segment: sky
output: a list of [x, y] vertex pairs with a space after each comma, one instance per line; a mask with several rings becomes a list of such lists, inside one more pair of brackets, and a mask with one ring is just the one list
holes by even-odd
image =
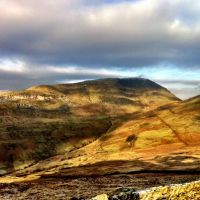
[[69, 83], [101, 78], [108, 78], [140, 77], [150, 79], [158, 83], [167, 88], [180, 98], [185, 99], [200, 94], [200, 1], [194, 0], [83, 0], [0, 0], [0, 90], [13, 90], [26, 88], [33, 85], [46, 84]]

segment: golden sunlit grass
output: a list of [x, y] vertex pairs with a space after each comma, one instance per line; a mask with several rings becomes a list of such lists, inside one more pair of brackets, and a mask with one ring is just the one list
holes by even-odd
[[[45, 175], [68, 175], [74, 167], [78, 168], [77, 173], [94, 173], [100, 169], [93, 166], [90, 171], [85, 169], [79, 169], [80, 166], [91, 166], [96, 164], [94, 163], [108, 162], [102, 169], [107, 173], [111, 173], [114, 171], [125, 172], [156, 168], [165, 169], [173, 169], [181, 170], [191, 168], [196, 168], [200, 153], [199, 145], [200, 131], [198, 106], [199, 98], [181, 103], [170, 93], [163, 89], [154, 91], [150, 90], [137, 93], [129, 90], [122, 91], [110, 83], [101, 88], [101, 85], [88, 85], [86, 90], [84, 84], [73, 85], [43, 86], [32, 88], [28, 90], [12, 94], [16, 99], [16, 95], [28, 95], [27, 99], [17, 100], [11, 98], [7, 104], [1, 104], [2, 108], [1, 112], [5, 112], [4, 117], [0, 124], [1, 132], [2, 137], [10, 132], [13, 138], [15, 155], [13, 162], [13, 169], [17, 170], [12, 176], [23, 176], [19, 179], [16, 179], [21, 181]], [[132, 163], [127, 163], [117, 166], [108, 164], [111, 161], [123, 161], [127, 162], [132, 161]], [[15, 179], [11, 177], [1, 178], [0, 181], [10, 181]], [[64, 105], [68, 105], [69, 110], [58, 109]], [[53, 101], [52, 95], [56, 96], [59, 101]], [[27, 108], [22, 108], [28, 102], [31, 107]], [[20, 102], [22, 102], [22, 107], [14, 108]], [[12, 106], [11, 112], [7, 112], [8, 106]], [[11, 139], [8, 139], [6, 144], [10, 145]], [[2, 159], [9, 155], [1, 154]], [[43, 98], [36, 99], [43, 93]], [[114, 88], [107, 92], [111, 86]], [[6, 145], [1, 148], [9, 148]], [[14, 143], [18, 139], [19, 143]]]

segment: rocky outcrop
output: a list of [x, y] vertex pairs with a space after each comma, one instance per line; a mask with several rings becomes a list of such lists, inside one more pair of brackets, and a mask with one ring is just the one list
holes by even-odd
[[139, 200], [139, 194], [135, 189], [131, 188], [121, 188], [117, 190], [111, 194], [110, 194], [108, 199], [111, 200]]
[[140, 191], [136, 191], [133, 189], [126, 188], [117, 190], [114, 192], [109, 196], [105, 195], [106, 194], [100, 195], [92, 199], [93, 200], [162, 200], [190, 200], [199, 200], [200, 198], [200, 181], [197, 181], [193, 182], [184, 184], [180, 184], [165, 186], [158, 187], [152, 188], [145, 190]]
[[174, 185], [159, 187], [150, 189], [145, 191], [141, 191], [140, 194], [140, 199], [143, 200], [156, 200], [161, 199], [178, 200], [176, 199], [183, 200], [199, 200], [200, 198], [200, 181], [195, 181], [197, 182], [190, 182], [192, 183]]
[[103, 195], [99, 195], [92, 199], [93, 200], [107, 200], [108, 198], [109, 197], [105, 194], [101, 194]]

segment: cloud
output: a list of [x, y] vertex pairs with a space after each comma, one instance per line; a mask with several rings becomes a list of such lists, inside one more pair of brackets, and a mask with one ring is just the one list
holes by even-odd
[[178, 0], [166, 0], [162, 1], [154, 0], [147, 0], [116, 3], [111, 5], [97, 3], [100, 1], [67, 1], [61, 0], [55, 1], [37, 1], [14, 0], [9, 1], [1, 1], [0, 6], [0, 24], [1, 28], [0, 43], [0, 51], [1, 55], [13, 57], [21, 57], [31, 62], [51, 64], [71, 64], [93, 66], [122, 66], [135, 67], [153, 65], [165, 62], [171, 63], [183, 66], [192, 66], [198, 64], [200, 60], [198, 53], [200, 49], [200, 3], [193, 0], [186, 0], [182, 1]]
[[[200, 49], [200, 2], [195, 0], [139, 0], [135, 1], [87, 0], [45, 0], [41, 1], [37, 0], [0, 0], [0, 73], [0, 89], [10, 89], [26, 87], [32, 84], [51, 83], [66, 81], [72, 81], [97, 78], [122, 76], [137, 76], [141, 74], [148, 78], [161, 81], [164, 85], [169, 85], [168, 81], [178, 81], [177, 84], [181, 81], [187, 80], [187, 83], [193, 86], [185, 76], [186, 71], [190, 70], [199, 73], [200, 59], [199, 55]], [[179, 68], [180, 76], [183, 74], [184, 78], [172, 78], [176, 73], [171, 67]], [[192, 74], [190, 78], [192, 82], [196, 80], [196, 75]], [[153, 73], [147, 73], [152, 70], [153, 68]]]
[[189, 88], [168, 88], [175, 94], [179, 94], [177, 95], [180, 99], [184, 100], [188, 99], [188, 98], [196, 96], [200, 94], [200, 91], [198, 90], [193, 89]]
[[61, 67], [51, 66], [47, 66], [41, 65], [43, 66], [32, 67], [28, 66], [24, 63], [17, 60], [8, 60], [0, 62], [0, 90], [7, 90], [11, 89], [13, 90], [25, 88], [29, 87], [33, 85], [44, 84], [62, 83], [67, 82], [76, 82], [76, 81], [92, 79], [107, 78], [123, 77], [121, 72], [114, 70], [101, 68], [101, 69], [84, 68], [76, 66], [69, 66]]
[[180, 84], [189, 85], [187, 86], [196, 85], [194, 86], [200, 85], [200, 80], [186, 80], [175, 79], [171, 80], [156, 80], [164, 84], [176, 84], [176, 85]]
[[199, 94], [200, 90], [199, 91], [200, 83], [199, 78], [200, 70], [193, 71], [188, 69], [182, 74], [182, 69], [176, 68], [172, 68], [162, 66], [149, 68], [148, 71], [145, 67], [141, 69], [124, 69], [122, 72], [122, 69], [110, 68], [97, 68], [73, 66], [55, 66], [47, 65], [35, 66], [31, 67], [26, 65], [26, 63], [21, 62], [17, 60], [8, 60], [0, 63], [0, 90], [11, 90], [22, 89], [30, 87], [34, 85], [45, 84], [49, 84], [70, 83], [77, 82], [85, 80], [97, 79], [101, 78], [138, 77], [148, 78], [156, 82], [165, 87], [174, 93], [180, 98], [185, 99]]

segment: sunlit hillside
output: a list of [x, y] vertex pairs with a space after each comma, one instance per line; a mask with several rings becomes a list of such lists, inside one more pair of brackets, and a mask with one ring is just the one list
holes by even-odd
[[[36, 86], [23, 91], [8, 93], [1, 97], [1, 115], [3, 116], [1, 122], [1, 173], [18, 170], [12, 175], [29, 175], [37, 177], [45, 175], [52, 176], [62, 175], [66, 176], [71, 174], [72, 167], [86, 166], [86, 168], [77, 168], [73, 174], [88, 174], [122, 172], [127, 172], [145, 170], [167, 170], [198, 169], [199, 165], [199, 149], [198, 147], [200, 139], [199, 120], [199, 96], [186, 101], [181, 101], [164, 88], [149, 80], [136, 78], [138, 79], [109, 79], [85, 82], [76, 84], [48, 86]], [[104, 165], [105, 161], [105, 167], [97, 167]], [[88, 171], [87, 166], [89, 166], [90, 172]], [[120, 162], [116, 165], [115, 166], [115, 162]]]

